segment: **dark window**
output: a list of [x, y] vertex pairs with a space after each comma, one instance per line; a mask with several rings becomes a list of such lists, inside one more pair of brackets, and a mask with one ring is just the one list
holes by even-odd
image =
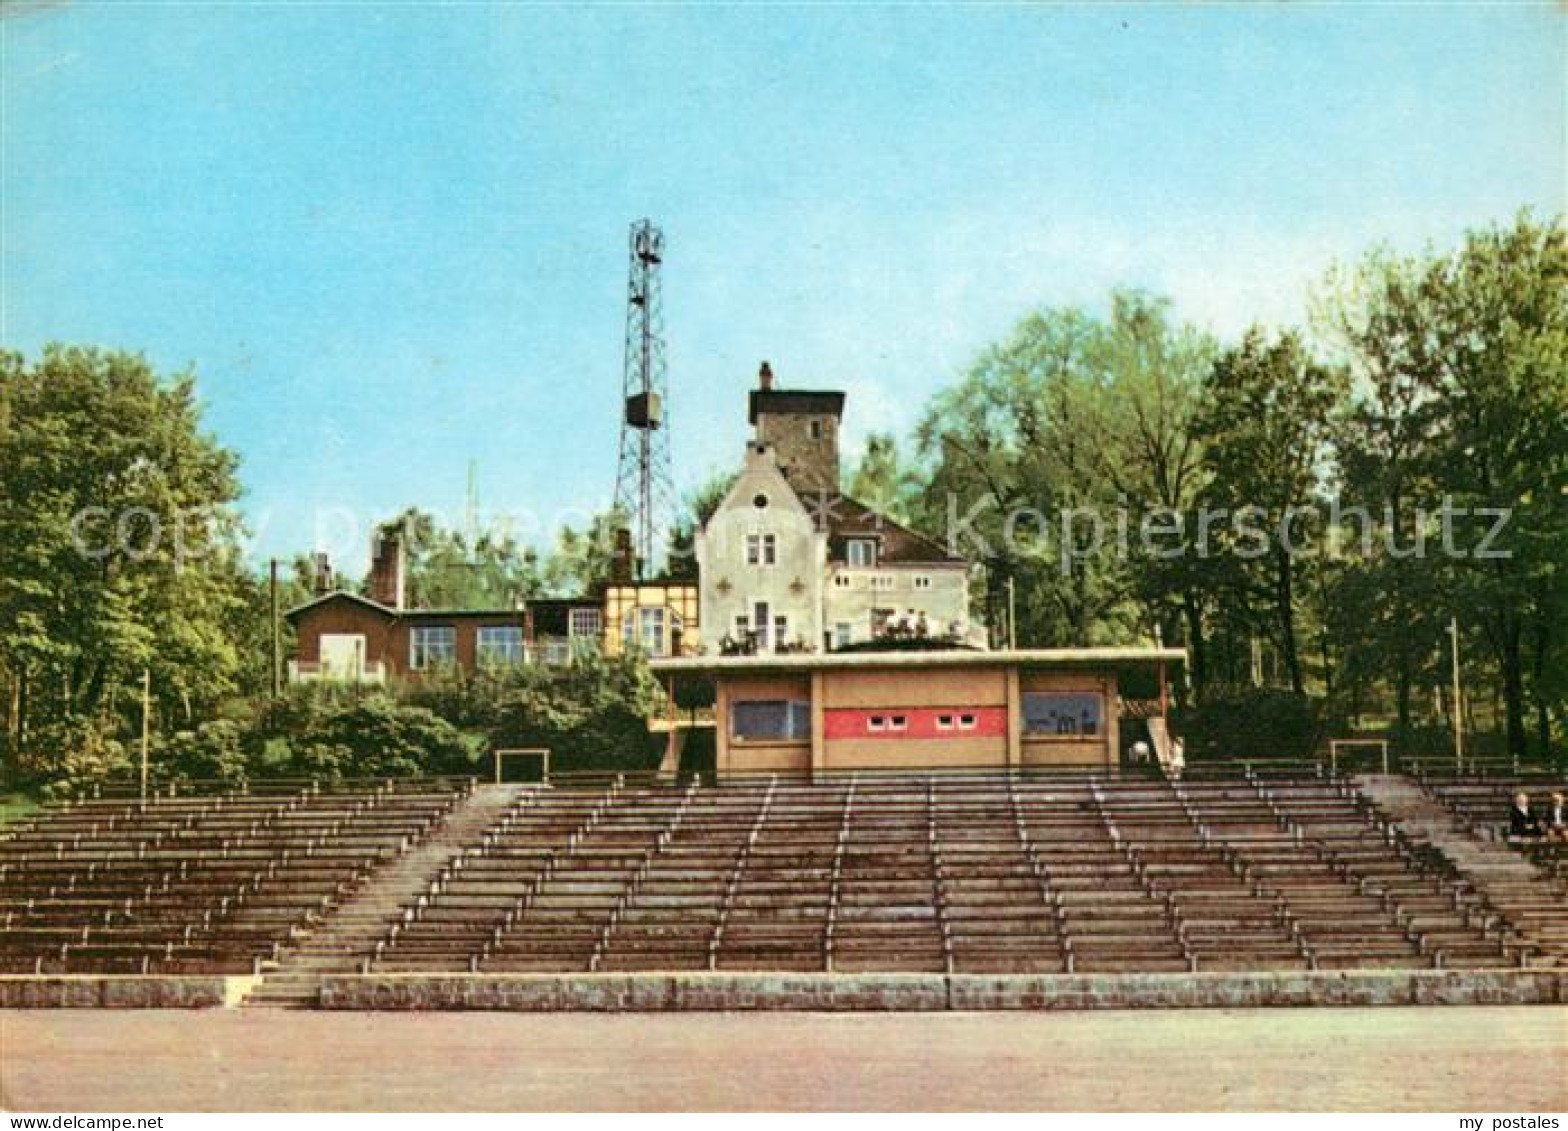
[[730, 708], [732, 737], [739, 740], [766, 741], [802, 741], [810, 738], [810, 703], [806, 701], [783, 700], [736, 701]]
[[1093, 693], [1025, 692], [1022, 696], [1023, 727], [1026, 734], [1053, 736], [1097, 735], [1101, 733], [1101, 717], [1102, 697]]

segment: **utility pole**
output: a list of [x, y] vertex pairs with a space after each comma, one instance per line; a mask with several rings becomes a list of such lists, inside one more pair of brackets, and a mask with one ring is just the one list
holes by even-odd
[[1456, 770], [1462, 771], [1464, 750], [1463, 745], [1463, 699], [1461, 685], [1461, 674], [1459, 644], [1459, 629], [1457, 617], [1453, 616], [1448, 627], [1451, 640], [1452, 691], [1451, 715], [1453, 724]]
[[148, 791], [149, 765], [150, 705], [150, 668], [144, 668], [142, 684], [142, 719], [140, 753], [140, 799], [145, 802]]
[[281, 697], [282, 681], [281, 634], [280, 629], [278, 560], [274, 558], [270, 560], [269, 575], [271, 650], [271, 681], [272, 695], [274, 699]]
[[1008, 610], [1008, 649], [1017, 651], [1016, 626], [1016, 601], [1015, 578], [1011, 575], [1007, 578]]

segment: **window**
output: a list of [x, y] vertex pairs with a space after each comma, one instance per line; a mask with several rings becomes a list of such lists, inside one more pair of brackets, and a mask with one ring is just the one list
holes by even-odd
[[456, 658], [456, 631], [454, 626], [413, 626], [410, 636], [410, 669], [423, 670], [434, 666], [455, 664]]
[[954, 716], [950, 714], [942, 714], [937, 716], [937, 728], [940, 730], [952, 730], [954, 726]]
[[960, 714], [958, 717], [958, 729], [963, 730], [973, 730], [976, 726], [976, 717], [972, 714]]
[[664, 656], [670, 653], [674, 633], [681, 630], [682, 624], [679, 616], [662, 606], [631, 608], [622, 618], [622, 643], [628, 649], [638, 649], [650, 656]]
[[521, 626], [480, 626], [477, 631], [476, 661], [480, 667], [515, 665], [524, 662], [523, 630]]
[[1094, 693], [1024, 692], [1022, 698], [1023, 729], [1026, 734], [1050, 736], [1091, 736], [1101, 734], [1101, 696]]
[[870, 568], [876, 566], [876, 544], [874, 539], [857, 538], [846, 541], [846, 561], [851, 567]]
[[747, 534], [746, 539], [746, 561], [748, 565], [775, 565], [777, 561], [776, 534]]
[[887, 720], [884, 716], [878, 715], [873, 715], [867, 718], [867, 731], [880, 732], [886, 729]]
[[738, 641], [743, 641], [750, 635], [750, 624], [749, 619], [746, 614], [737, 614], [734, 619], [734, 638]]
[[769, 497], [764, 493], [757, 493], [752, 500], [753, 506], [757, 509], [765, 509], [769, 504]]
[[896, 587], [897, 579], [895, 575], [887, 574], [875, 574], [871, 576], [871, 585], [873, 589], [880, 590], [891, 590]]
[[756, 645], [759, 650], [768, 651], [770, 644], [769, 630], [771, 623], [769, 602], [759, 601], [754, 603], [753, 614], [751, 620], [752, 630], [755, 635]]
[[839, 622], [834, 625], [833, 642], [833, 648], [843, 648], [848, 646], [852, 641], [853, 625], [849, 622]]
[[811, 709], [809, 701], [795, 700], [747, 700], [734, 702], [730, 708], [731, 737], [741, 741], [805, 741], [810, 739]]
[[812, 440], [820, 440], [823, 436], [823, 422], [819, 419], [813, 419], [809, 425], [809, 433]]
[[853, 578], [848, 575], [842, 574], [837, 574], [834, 578], [834, 584], [836, 588], [847, 589], [853, 586]]
[[788, 642], [788, 619], [787, 615], [780, 614], [774, 616], [773, 627], [773, 638], [775, 646], [782, 647]]
[[585, 637], [598, 638], [602, 632], [602, 611], [596, 608], [574, 608], [569, 611], [569, 636], [574, 639]]
[[888, 723], [888, 729], [894, 731], [902, 731], [907, 729], [907, 717], [903, 715], [894, 715], [889, 718]]
[[931, 588], [932, 584], [932, 577], [924, 575], [919, 575], [913, 578], [913, 587], [917, 590], [927, 590]]

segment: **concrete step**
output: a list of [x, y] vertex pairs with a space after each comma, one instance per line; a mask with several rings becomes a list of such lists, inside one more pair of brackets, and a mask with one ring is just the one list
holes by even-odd
[[339, 905], [332, 906], [313, 931], [284, 950], [276, 966], [266, 973], [244, 1001], [245, 1006], [307, 1008], [316, 1002], [321, 974], [357, 971], [362, 956], [369, 952], [407, 907], [426, 891], [431, 880], [465, 847], [479, 840], [528, 791], [526, 786], [480, 786], [449, 813], [441, 825], [400, 857], [387, 862]]
[[1473, 881], [1490, 906], [1505, 917], [1522, 938], [1540, 948], [1549, 961], [1568, 961], [1568, 951], [1550, 929], [1539, 929], [1526, 907], [1561, 907], [1563, 898], [1560, 884], [1548, 877], [1526, 858], [1500, 842], [1477, 839], [1461, 819], [1409, 778], [1393, 775], [1363, 775], [1353, 779], [1360, 793], [1407, 835], [1442, 852], [1458, 870]]

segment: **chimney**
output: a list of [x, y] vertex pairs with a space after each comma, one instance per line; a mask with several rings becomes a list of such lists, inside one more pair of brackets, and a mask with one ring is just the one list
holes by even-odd
[[399, 610], [405, 608], [404, 553], [402, 531], [395, 526], [379, 528], [373, 541], [370, 580], [370, 597], [378, 603]]
[[325, 551], [318, 551], [314, 554], [313, 563], [313, 590], [318, 597], [333, 591], [333, 574], [329, 556]]
[[772, 392], [774, 375], [770, 365], [768, 361], [764, 360], [760, 365], [758, 377], [759, 389], [764, 392]]
[[632, 546], [631, 532], [628, 528], [620, 527], [615, 530], [611, 564], [610, 579], [613, 584], [630, 584], [633, 580], [635, 555]]

